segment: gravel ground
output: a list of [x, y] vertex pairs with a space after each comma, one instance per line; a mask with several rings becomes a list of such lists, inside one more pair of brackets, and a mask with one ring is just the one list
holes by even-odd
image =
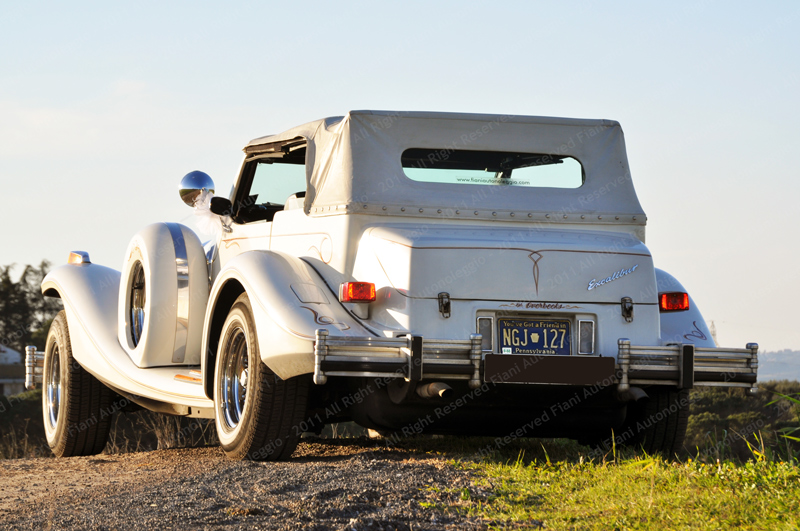
[[274, 530], [321, 529], [363, 530], [485, 529], [487, 522], [444, 511], [438, 507], [461, 505], [460, 494], [467, 487], [473, 500], [485, 498], [489, 493], [473, 485], [469, 472], [453, 469], [443, 458], [388, 449], [368, 440], [311, 440], [301, 443], [290, 461], [277, 463], [238, 462], [227, 459], [219, 448], [182, 449], [65, 459], [38, 458], [0, 461], [0, 529], [96, 529], [100, 530], [177, 529], [267, 529]]

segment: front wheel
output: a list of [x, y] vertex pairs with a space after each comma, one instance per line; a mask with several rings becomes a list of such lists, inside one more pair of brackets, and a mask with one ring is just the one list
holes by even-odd
[[56, 456], [63, 457], [95, 455], [103, 451], [107, 441], [114, 410], [112, 402], [113, 392], [77, 363], [73, 358], [69, 333], [65, 311], [62, 310], [53, 320], [47, 338], [45, 352], [42, 401], [45, 433], [48, 444]]
[[223, 326], [218, 349], [215, 370], [214, 393], [216, 428], [221, 445], [228, 457], [235, 459], [268, 460], [284, 460], [290, 457], [298, 443], [301, 432], [300, 427], [305, 417], [309, 390], [309, 376], [305, 375], [284, 380], [280, 378], [261, 361], [251, 305], [247, 294], [242, 294], [233, 305]]

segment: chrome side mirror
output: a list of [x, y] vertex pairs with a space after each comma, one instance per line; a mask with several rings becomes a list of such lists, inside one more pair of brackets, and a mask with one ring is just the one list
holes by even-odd
[[190, 207], [194, 207], [196, 201], [204, 191], [215, 193], [215, 186], [213, 181], [209, 175], [201, 171], [192, 171], [184, 176], [181, 180], [179, 187], [179, 192], [182, 200]]

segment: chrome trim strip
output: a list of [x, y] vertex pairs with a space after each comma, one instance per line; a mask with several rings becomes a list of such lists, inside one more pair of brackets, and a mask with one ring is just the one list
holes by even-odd
[[175, 255], [177, 283], [177, 300], [176, 331], [172, 363], [182, 363], [185, 358], [185, 353], [188, 336], [189, 304], [189, 271], [187, 251], [185, 242], [180, 225], [176, 223], [165, 223], [171, 234]]

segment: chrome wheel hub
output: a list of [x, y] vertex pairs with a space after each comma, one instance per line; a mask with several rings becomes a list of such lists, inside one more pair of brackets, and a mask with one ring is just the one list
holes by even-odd
[[131, 337], [134, 347], [137, 346], [141, 338], [144, 325], [145, 315], [145, 279], [144, 270], [142, 263], [137, 261], [131, 276], [130, 305], [130, 323]]
[[243, 415], [247, 393], [248, 379], [248, 350], [245, 331], [238, 325], [229, 335], [223, 353], [220, 382], [220, 407], [225, 427], [232, 429], [237, 427]]
[[46, 415], [50, 428], [54, 429], [57, 425], [60, 406], [62, 388], [61, 381], [59, 351], [58, 346], [54, 345], [50, 354], [46, 370], [47, 378], [45, 383], [46, 411]]

